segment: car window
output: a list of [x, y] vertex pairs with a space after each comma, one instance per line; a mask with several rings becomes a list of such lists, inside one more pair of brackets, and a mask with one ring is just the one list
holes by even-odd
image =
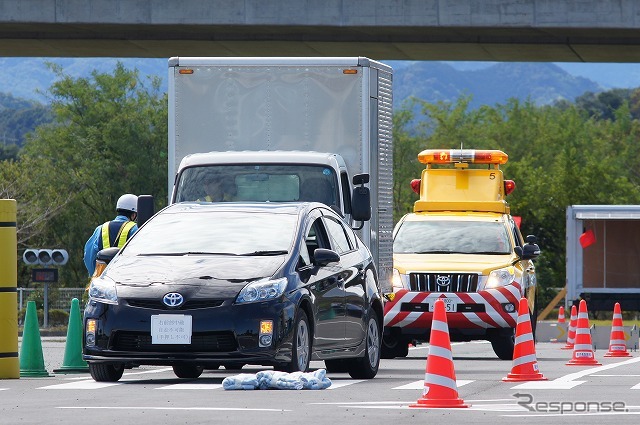
[[157, 215], [140, 228], [123, 251], [123, 255], [177, 255], [183, 253], [210, 253], [234, 255], [246, 255], [257, 252], [267, 255], [271, 252], [282, 251], [287, 252], [292, 249], [298, 229], [298, 214], [277, 214], [254, 211], [200, 211], [191, 213], [169, 213]]
[[334, 250], [340, 254], [350, 251], [353, 249], [348, 238], [344, 227], [342, 223], [330, 217], [325, 216], [324, 221], [329, 239]]
[[506, 227], [501, 222], [431, 220], [433, 221], [404, 221], [395, 235], [393, 247], [394, 253], [453, 253], [476, 254], [507, 254], [511, 252], [510, 242]]

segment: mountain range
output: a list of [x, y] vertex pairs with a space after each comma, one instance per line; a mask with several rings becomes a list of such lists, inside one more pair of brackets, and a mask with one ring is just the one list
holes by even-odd
[[[613, 88], [631, 88], [640, 87], [640, 64], [577, 64], [498, 62], [472, 62], [382, 61], [394, 67], [394, 107], [399, 108], [407, 98], [414, 96], [429, 102], [444, 101], [454, 101], [462, 95], [471, 95], [471, 107], [504, 103], [510, 98], [527, 99], [539, 105], [550, 104], [559, 99], [573, 100], [586, 92], [598, 92]], [[0, 93], [10, 94], [14, 97], [45, 103], [49, 102], [46, 92], [57, 76], [47, 65], [47, 61], [60, 65], [65, 73], [73, 77], [89, 77], [92, 71], [110, 72], [119, 60], [129, 69], [136, 68], [142, 77], [159, 76], [166, 91], [167, 69], [167, 59], [123, 58], [0, 58]]]

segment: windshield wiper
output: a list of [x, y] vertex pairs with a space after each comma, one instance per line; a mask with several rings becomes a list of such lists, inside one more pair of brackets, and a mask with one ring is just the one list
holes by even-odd
[[175, 256], [198, 255], [220, 255], [233, 256], [237, 256], [238, 254], [227, 252], [210, 252], [202, 251], [198, 252], [194, 251], [190, 251], [188, 252], [178, 252], [156, 253], [143, 253], [138, 255], [143, 256]]
[[258, 250], [260, 251], [256, 251], [249, 253], [242, 254], [240, 255], [247, 256], [269, 256], [284, 255], [288, 254], [288, 250]]
[[469, 252], [458, 251], [446, 250], [431, 250], [429, 251], [423, 251], [415, 252], [415, 254], [457, 254], [455, 253], [461, 254], [465, 254]]

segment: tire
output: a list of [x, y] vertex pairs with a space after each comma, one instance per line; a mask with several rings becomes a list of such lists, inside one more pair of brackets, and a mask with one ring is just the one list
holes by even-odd
[[381, 359], [393, 359], [397, 357], [408, 357], [408, 342], [391, 336], [386, 336], [388, 337], [383, 337], [381, 347]]
[[173, 365], [173, 369], [174, 373], [178, 378], [189, 379], [195, 379], [199, 377], [203, 372], [203, 367], [198, 365], [188, 364], [177, 364]]
[[372, 311], [367, 324], [367, 328], [365, 350], [365, 355], [361, 358], [352, 359], [349, 364], [349, 368], [348, 372], [351, 377], [355, 379], [371, 379], [375, 377], [378, 371], [381, 351], [381, 334], [378, 316]]
[[124, 364], [93, 363], [91, 362], [88, 364], [91, 377], [97, 382], [116, 382], [122, 377], [124, 370]]
[[292, 358], [290, 362], [283, 364], [281, 368], [285, 371], [290, 373], [299, 371], [303, 372], [307, 372], [310, 363], [311, 349], [311, 338], [309, 322], [307, 315], [302, 309], [299, 309], [296, 315], [292, 348]]
[[498, 358], [502, 360], [513, 360], [513, 356], [515, 341], [515, 331], [514, 327], [509, 329], [500, 329], [496, 334], [491, 337], [490, 341], [493, 349]]

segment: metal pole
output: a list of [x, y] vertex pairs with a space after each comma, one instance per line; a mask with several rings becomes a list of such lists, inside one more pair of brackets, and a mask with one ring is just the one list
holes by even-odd
[[44, 283], [44, 303], [43, 322], [43, 326], [44, 328], [48, 328], [48, 283]]

